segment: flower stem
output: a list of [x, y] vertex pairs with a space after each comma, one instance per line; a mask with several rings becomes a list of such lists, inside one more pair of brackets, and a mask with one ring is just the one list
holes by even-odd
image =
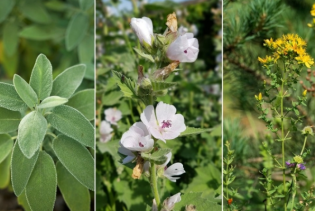
[[150, 171], [150, 179], [151, 187], [153, 192], [157, 207], [158, 207], [158, 210], [160, 210], [160, 205], [161, 207], [160, 200], [160, 199], [158, 191], [157, 183], [156, 170], [156, 166], [154, 162], [149, 163], [151, 164]]

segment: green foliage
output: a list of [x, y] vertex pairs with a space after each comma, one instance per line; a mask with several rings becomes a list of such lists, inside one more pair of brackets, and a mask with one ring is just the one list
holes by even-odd
[[24, 79], [17, 75], [14, 75], [13, 82], [15, 88], [18, 94], [23, 101], [27, 104], [30, 109], [33, 109], [37, 103], [38, 102], [38, 98], [35, 92], [32, 88]]
[[14, 111], [19, 111], [24, 110], [27, 106], [19, 96], [16, 91], [13, 85], [8, 84], [0, 82], [0, 91], [1, 89], [0, 98], [1, 98], [0, 102], [0, 106], [3, 108], [5, 108]]
[[218, 205], [218, 202], [222, 201], [218, 198], [219, 199], [213, 199], [214, 197], [214, 195], [205, 194], [202, 192], [189, 192], [185, 194], [184, 193], [181, 197], [181, 201], [180, 202], [175, 204], [175, 209], [173, 209], [177, 211], [185, 210], [185, 209], [188, 205], [192, 205], [194, 206], [196, 210], [205, 211], [209, 210], [210, 206], [212, 211], [218, 211], [222, 209], [220, 205]]
[[0, 134], [0, 163], [4, 161], [4, 160], [10, 153], [13, 147], [13, 141], [12, 141], [10, 136], [6, 134]]
[[95, 105], [94, 103], [95, 95], [94, 93], [96, 92], [92, 89], [86, 89], [88, 90], [83, 90], [76, 93], [70, 98], [66, 105], [70, 106], [76, 109], [84, 115], [90, 121], [94, 119], [94, 109]]
[[21, 120], [21, 113], [16, 111], [11, 111], [7, 109], [3, 108], [0, 107], [0, 134], [14, 132], [12, 131], [16, 131]]

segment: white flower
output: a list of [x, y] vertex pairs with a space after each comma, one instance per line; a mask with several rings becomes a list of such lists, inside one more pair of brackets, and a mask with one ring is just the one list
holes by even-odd
[[197, 38], [193, 38], [193, 33], [185, 33], [185, 29], [181, 27], [178, 31], [178, 36], [169, 46], [166, 53], [168, 58], [171, 60], [175, 61], [184, 62], [194, 62], [197, 58], [199, 51], [199, 46]]
[[164, 210], [169, 211], [173, 210], [173, 209], [175, 205], [175, 203], [180, 202], [181, 200], [180, 194], [182, 193], [178, 193], [174, 195], [165, 199], [163, 203], [163, 206]]
[[114, 125], [117, 125], [117, 123], [122, 117], [122, 112], [119, 110], [115, 108], [109, 108], [104, 111], [106, 121], [107, 121]]
[[146, 17], [141, 17], [143, 18], [132, 18], [130, 24], [133, 30], [136, 34], [141, 44], [143, 44], [143, 40], [144, 41], [151, 46], [152, 41], [151, 36], [153, 36], [153, 25], [151, 19]]
[[141, 122], [137, 122], [133, 125], [132, 125], [128, 131], [124, 133], [122, 137], [120, 142], [123, 147], [127, 149], [132, 151], [143, 152], [147, 152], [153, 149], [154, 141], [151, 137], [151, 136], [145, 125]]
[[154, 108], [152, 105], [147, 106], [141, 115], [141, 121], [145, 124], [149, 131], [154, 137], [163, 141], [168, 140], [174, 139], [180, 135], [180, 133], [186, 130], [186, 127], [184, 121], [184, 117], [180, 114], [176, 114], [176, 108], [172, 105], [166, 104], [160, 101], [156, 107], [156, 113], [155, 115]]
[[167, 165], [170, 161], [172, 155], [171, 151], [170, 153], [166, 154], [167, 159], [165, 163], [160, 166], [163, 167], [164, 167], [164, 176], [170, 180], [170, 181], [175, 182], [177, 182], [175, 181], [181, 177], [173, 177], [175, 174], [175, 176], [180, 175], [184, 173], [185, 173], [185, 171], [182, 163], [175, 163], [168, 167], [167, 166]]
[[128, 156], [124, 158], [122, 163], [125, 164], [130, 162], [136, 158], [136, 155], [131, 151], [127, 149], [122, 146], [120, 146], [118, 150], [118, 152], [122, 154]]
[[102, 121], [99, 128], [100, 132], [100, 141], [105, 143], [109, 141], [112, 137], [111, 131], [112, 133], [113, 129], [111, 128], [109, 123], [105, 121]]

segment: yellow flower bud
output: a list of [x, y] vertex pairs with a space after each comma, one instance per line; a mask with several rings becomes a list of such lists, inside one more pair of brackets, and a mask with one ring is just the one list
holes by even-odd
[[305, 97], [307, 93], [307, 90], [304, 90], [303, 95]]
[[259, 93], [258, 100], [261, 101], [262, 99], [262, 95], [263, 94]]

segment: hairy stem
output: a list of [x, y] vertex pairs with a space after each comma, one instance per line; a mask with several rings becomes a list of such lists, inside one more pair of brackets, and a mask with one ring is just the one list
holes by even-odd
[[150, 179], [151, 187], [153, 192], [157, 207], [158, 207], [158, 210], [160, 210], [161, 206], [159, 194], [157, 184], [156, 170], [156, 166], [154, 162], [149, 163], [151, 164], [150, 171]]

